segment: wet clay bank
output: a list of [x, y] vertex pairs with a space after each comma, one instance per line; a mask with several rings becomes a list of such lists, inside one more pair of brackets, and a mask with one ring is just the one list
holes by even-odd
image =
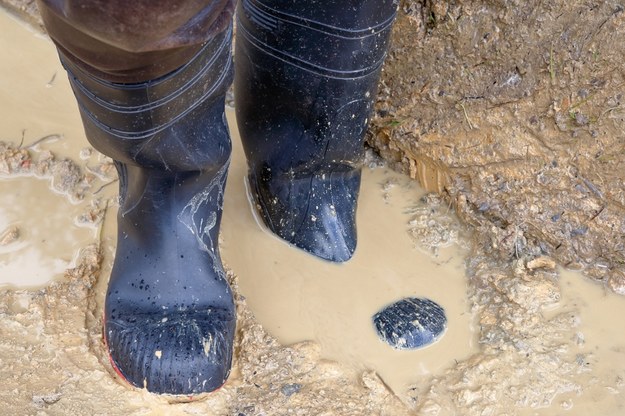
[[[466, 301], [474, 317], [478, 340], [477, 350], [427, 374], [418, 374], [412, 386], [392, 392], [375, 373], [325, 360], [319, 343], [299, 343], [289, 347], [282, 346], [254, 319], [244, 299], [238, 296], [239, 332], [236, 369], [230, 382], [219, 392], [195, 403], [170, 404], [167, 399], [128, 389], [117, 383], [107, 362], [101, 343], [100, 303], [113, 248], [111, 234], [116, 205], [113, 184], [99, 189], [115, 179], [107, 160], [84, 148], [85, 143], [69, 89], [50, 43], [20, 27], [2, 42], [2, 50], [14, 59], [3, 61], [3, 126], [14, 126], [2, 132], [3, 190], [31, 189], [31, 183], [55, 177], [50, 183], [55, 191], [39, 198], [57, 198], [56, 204], [78, 210], [72, 217], [86, 219], [88, 242], [75, 243], [83, 249], [57, 255], [69, 269], [45, 288], [35, 290], [3, 288], [0, 294], [0, 370], [3, 383], [0, 394], [8, 414], [207, 414], [225, 415], [322, 414], [351, 415], [453, 414], [464, 415], [541, 414], [622, 414], [625, 371], [623, 328], [602, 318], [623, 314], [622, 299], [582, 280], [578, 275], [560, 275], [548, 251], [533, 241], [527, 230], [506, 227], [497, 218], [484, 214], [468, 253]], [[425, 251], [456, 241], [462, 228], [447, 215], [450, 206], [443, 199], [431, 196], [412, 206], [406, 230]], [[377, 181], [377, 191], [394, 203], [398, 190], [418, 193], [395, 176]], [[27, 226], [20, 238], [20, 225], [7, 220], [6, 248], [30, 236]], [[446, 169], [425, 169], [414, 158], [412, 173], [424, 179], [445, 178]], [[400, 134], [406, 128], [399, 118], [384, 127], [391, 134]], [[20, 51], [13, 47], [20, 34], [34, 43]], [[48, 139], [32, 147], [38, 138], [61, 133], [63, 140]], [[9, 34], [10, 22], [3, 14], [2, 31]], [[234, 243], [224, 235], [224, 252]], [[374, 216], [361, 218], [361, 226], [374, 221]], [[446, 261], [444, 250], [440, 250], [438, 262]], [[464, 196], [470, 201], [472, 190], [466, 187]], [[239, 285], [234, 275], [230, 276], [236, 290]], [[453, 189], [450, 175], [445, 190]], [[460, 123], [467, 120], [461, 107]], [[35, 94], [24, 87], [35, 85]], [[553, 203], [569, 203], [568, 191], [567, 198]], [[18, 236], [9, 229], [16, 225]], [[463, 218], [475, 221], [467, 212]]]
[[625, 294], [625, 122], [623, 57], [625, 53], [625, 6], [622, 1], [419, 1], [407, 0], [402, 3], [383, 82], [370, 142], [385, 157], [430, 189], [442, 192], [454, 205], [461, 218], [491, 237], [490, 249], [503, 259], [546, 254], [570, 269], [582, 269], [587, 276], [606, 283], [615, 292]]

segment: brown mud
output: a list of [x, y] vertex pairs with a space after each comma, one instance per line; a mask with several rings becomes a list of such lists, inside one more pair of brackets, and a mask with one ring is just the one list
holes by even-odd
[[615, 292], [625, 294], [625, 110], [624, 105], [625, 5], [618, 1], [517, 1], [405, 0], [402, 5], [393, 40], [369, 143], [390, 161], [431, 190], [443, 193], [464, 221], [503, 243], [491, 248], [504, 260], [522, 256], [549, 255], [562, 265], [607, 284]]
[[[171, 399], [133, 390], [119, 383], [107, 362], [100, 335], [101, 295], [112, 256], [116, 185], [107, 160], [89, 150], [72, 151], [61, 142], [30, 144], [53, 133], [84, 144], [74, 106], [65, 104], [58, 116], [48, 115], [72, 97], [50, 43], [39, 52], [36, 66], [52, 61], [52, 72], [36, 79], [42, 89], [64, 89], [58, 102], [44, 95], [22, 97], [35, 115], [25, 130], [0, 131], [0, 163], [4, 184], [27, 189], [33, 181], [47, 180], [54, 195], [81, 212], [76, 216], [92, 228], [91, 243], [62, 257], [69, 269], [42, 289], [0, 287], [0, 395], [6, 414], [78, 415], [82, 414], [349, 415], [545, 415], [622, 414], [625, 406], [625, 327], [613, 317], [625, 314], [625, 301], [604, 288], [622, 293], [623, 239], [625, 235], [621, 90], [624, 85], [619, 65], [624, 47], [622, 6], [617, 2], [594, 2], [404, 1], [369, 141], [389, 162], [444, 197], [429, 196], [414, 206], [406, 230], [424, 251], [460, 241], [467, 241], [466, 300], [474, 317], [479, 345], [475, 352], [429, 374], [417, 377], [410, 388], [391, 390], [376, 372], [326, 360], [319, 342], [304, 342], [284, 347], [259, 324], [240, 292], [237, 276], [229, 274], [237, 295], [239, 322], [236, 365], [230, 382], [219, 392], [190, 403], [172, 403]], [[14, 220], [0, 231], [0, 251], [30, 236]], [[4, 42], [5, 69], [24, 78], [27, 72], [15, 65], [25, 58]], [[6, 118], [16, 96], [24, 95], [17, 85], [4, 84], [1, 107]], [[556, 266], [575, 268], [607, 284], [601, 287]], [[471, 240], [466, 240], [464, 228], [448, 214], [451, 206], [474, 232]], [[21, 7], [29, 2], [5, 0]], [[392, 182], [380, 184], [383, 193]]]

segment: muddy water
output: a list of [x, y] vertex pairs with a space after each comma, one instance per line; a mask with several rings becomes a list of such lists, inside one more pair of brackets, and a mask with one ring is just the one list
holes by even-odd
[[583, 384], [579, 391], [564, 394], [556, 398], [550, 407], [533, 411], [519, 412], [519, 414], [549, 416], [564, 414], [617, 416], [625, 414], [625, 318], [625, 298], [606, 291], [604, 287], [583, 278], [579, 273], [561, 270], [560, 277], [560, 285], [563, 298], [556, 309], [544, 312], [548, 315], [564, 312], [568, 312], [579, 317], [579, 326], [571, 329], [571, 335], [578, 347], [572, 351], [575, 361], [580, 364], [579, 379]]
[[[0, 60], [0, 95], [3, 99], [0, 114], [0, 141], [21, 143], [26, 147], [45, 136], [60, 134], [58, 139], [45, 141], [34, 148], [35, 152], [48, 150], [77, 160], [81, 149], [85, 144], [82, 140], [84, 134], [77, 116], [65, 76], [60, 65], [37, 65], [40, 61], [51, 62], [58, 61], [48, 39], [16, 21], [5, 13], [0, 13], [0, 51], [11, 51]], [[61, 276], [72, 263], [80, 248], [94, 240], [97, 229], [76, 226], [75, 220], [86, 208], [88, 201], [73, 204], [67, 196], [51, 192], [49, 180], [29, 177], [0, 177], [0, 234], [13, 228], [18, 234], [0, 246], [0, 286], [7, 285], [22, 287], [41, 285]], [[18, 48], [12, 47], [17, 38], [23, 41], [23, 47]]]
[[44, 180], [36, 180], [32, 178], [18, 178], [16, 179], [0, 179], [0, 231], [15, 228], [18, 234], [12, 242], [0, 246], [0, 286], [10, 284], [20, 287], [44, 285], [53, 279], [61, 277], [66, 269], [73, 266], [73, 260], [80, 249], [94, 240], [96, 229], [79, 227], [74, 224], [74, 219], [81, 214], [82, 207], [73, 205], [65, 197], [51, 192], [49, 182]]
[[85, 146], [84, 133], [73, 97], [64, 71], [58, 60], [55, 49], [51, 47], [50, 40], [17, 20], [0, 9], [0, 51], [7, 51], [0, 60], [0, 94], [3, 99], [0, 115], [0, 140], [20, 142], [22, 138], [25, 147], [42, 137], [53, 134], [61, 134], [63, 138], [54, 143], [54, 150], [61, 152], [67, 157], [79, 160], [79, 150]]
[[[235, 155], [227, 189], [222, 248], [224, 260], [239, 276], [240, 288], [258, 319], [285, 345], [310, 338], [319, 342], [324, 356], [347, 364], [354, 369], [373, 368], [401, 396], [406, 385], [415, 383], [427, 386], [429, 374], [437, 375], [472, 354], [481, 355], [472, 332], [462, 260], [464, 254], [456, 248], [444, 249], [435, 257], [415, 247], [407, 232], [408, 214], [422, 195], [412, 183], [383, 169], [365, 170], [359, 209], [359, 247], [354, 259], [345, 265], [335, 265], [320, 261], [285, 244], [265, 231], [254, 218], [245, 190], [244, 171], [238, 140], [234, 136]], [[46, 135], [61, 134], [63, 138], [53, 143], [42, 143], [35, 151], [51, 150], [60, 156], [80, 161], [79, 152], [86, 144], [70, 89], [49, 41], [0, 12], [0, 51], [6, 54], [0, 65], [0, 140], [19, 143], [23, 137], [25, 146]], [[549, 408], [528, 410], [510, 407], [508, 414], [531, 415], [588, 414], [625, 415], [625, 298], [609, 293], [575, 274], [563, 272], [559, 281], [562, 297], [556, 308], [545, 312], [546, 318], [565, 311], [579, 317], [579, 325], [571, 327], [563, 342], [574, 340], [573, 359], [580, 363], [579, 373], [569, 375], [580, 387], [577, 391], [556, 396]], [[84, 202], [76, 203], [51, 191], [49, 181], [31, 177], [0, 177], [0, 234], [8, 227], [16, 226], [20, 232], [16, 240], [0, 247], [0, 285], [45, 285], [50, 279], [62, 279], [63, 269], [70, 266], [79, 247], [98, 240], [96, 229], [77, 227], [75, 219], [95, 197], [88, 193]], [[379, 341], [373, 332], [370, 318], [379, 308], [404, 296], [427, 296], [443, 305], [449, 316], [449, 330], [439, 342], [420, 351], [398, 353]], [[92, 378], [76, 381], [77, 390], [65, 389], [63, 399], [55, 406], [62, 406], [65, 400], [77, 400], [84, 405], [98, 396], [109, 397], [115, 408], [98, 410], [111, 414], [131, 414], [138, 396], [133, 393], [115, 390], [109, 377], [96, 361]], [[11, 365], [14, 374], [32, 374], [34, 367], [20, 361], [24, 350], [14, 346], [18, 336], [13, 333], [10, 343], [3, 346], [3, 356], [16, 357]], [[107, 240], [112, 241], [115, 207], [110, 207], [105, 225]], [[21, 386], [46, 391], [57, 390], [58, 380], [51, 378], [46, 385], [31, 386], [27, 380]], [[106, 245], [109, 255], [100, 284], [105, 284], [107, 267], [110, 263], [110, 245]], [[28, 397], [20, 414], [33, 413]], [[66, 334], [50, 334], [51, 339], [67, 339]], [[91, 159], [81, 161], [83, 166], [95, 163], [94, 154]], [[79, 350], [79, 357], [90, 357], [83, 348]], [[116, 400], [122, 395], [133, 396], [126, 401]], [[149, 406], [157, 406], [154, 398], [148, 397]], [[506, 362], [502, 362], [498, 371], [506, 371]], [[513, 397], [513, 402], [522, 403], [523, 397]], [[164, 407], [160, 413], [169, 414], [172, 409]], [[55, 360], [41, 358], [39, 365]], [[12, 320], [6, 328], [18, 327]], [[19, 292], [25, 299], [30, 292]]]
[[[364, 169], [358, 215], [358, 247], [353, 258], [345, 264], [336, 264], [320, 260], [288, 245], [268, 232], [260, 223], [249, 201], [244, 178], [246, 170], [238, 137], [233, 139], [234, 155], [227, 189], [222, 231], [223, 239], [222, 251], [225, 262], [238, 274], [241, 291], [256, 316], [267, 330], [285, 344], [314, 339], [321, 344], [324, 357], [349, 364], [357, 369], [373, 368], [394, 391], [400, 392], [423, 377], [447, 367], [471, 354], [476, 348], [467, 299], [467, 290], [463, 264], [464, 254], [457, 248], [448, 248], [440, 252], [437, 257], [416, 248], [407, 231], [410, 208], [416, 205], [423, 192], [413, 181], [386, 169]], [[381, 342], [374, 332], [371, 317], [384, 306], [408, 296], [427, 297], [445, 307], [449, 323], [447, 331], [439, 342], [418, 351], [398, 351]], [[233, 127], [233, 137], [238, 134]]]

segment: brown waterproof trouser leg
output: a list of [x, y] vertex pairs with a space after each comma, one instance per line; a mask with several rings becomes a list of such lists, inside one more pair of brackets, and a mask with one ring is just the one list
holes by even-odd
[[93, 75], [112, 82], [129, 83], [141, 82], [160, 77], [183, 65], [198, 52], [203, 44], [229, 26], [237, 0], [38, 0], [38, 5], [47, 31], [63, 55]]

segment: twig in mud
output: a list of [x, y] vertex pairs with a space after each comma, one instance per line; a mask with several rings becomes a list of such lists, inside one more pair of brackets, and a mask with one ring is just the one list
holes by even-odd
[[602, 192], [591, 182], [587, 179], [581, 176], [580, 177], [580, 178], [584, 183], [588, 189], [601, 199], [604, 199]]
[[21, 140], [19, 145], [18, 146], [18, 150], [21, 149], [21, 148], [23, 144], [25, 139], [25, 135], [26, 129], [22, 129]]
[[555, 81], [555, 72], [553, 54], [553, 46], [552, 44], [550, 49], [549, 64], [549, 69], [550, 77], [552, 82]]
[[26, 147], [26, 149], [31, 149], [41, 143], [52, 139], [61, 139], [63, 136], [59, 134], [51, 134], [43, 137], [37, 140]]
[[606, 114], [621, 108], [620, 106], [616, 106], [607, 109], [601, 113], [598, 117], [596, 121], [597, 122]]
[[109, 182], [104, 184], [94, 192], [93, 191], [93, 195], [95, 195], [102, 191], [104, 188], [116, 182], [118, 182], [118, 179], [114, 179]]
[[110, 179], [110, 177], [108, 173], [113, 167], [113, 165], [105, 162], [97, 165], [95, 167], [91, 167], [87, 165], [85, 165], [85, 169], [89, 172], [104, 180], [105, 179]]
[[460, 105], [463, 110], [465, 118], [471, 130], [475, 128], [474, 127], [471, 122], [469, 118], [465, 107], [463, 103], [460, 103]]
[[605, 210], [606, 206], [604, 206], [606, 205], [602, 206], [600, 210], [587, 221], [586, 224], [587, 224], [593, 221]]
[[447, 203], [447, 212], [446, 210], [445, 215], [448, 215], [452, 209], [453, 208], [453, 204], [450, 198], [449, 200], [448, 198]]
[[587, 97], [577, 103], [572, 105], [569, 107], [569, 111], [571, 111], [579, 107], [587, 102], [593, 98], [597, 94], [595, 93], [588, 95]]
[[49, 88], [53, 86], [53, 82], [55, 81], [57, 74], [57, 72], [55, 72], [50, 80], [46, 85], [47, 88]]
[[102, 238], [104, 225], [109, 204], [109, 200], [106, 200], [105, 205], [102, 216], [102, 221], [101, 219], [100, 224], [98, 232], [98, 243], [101, 249], [102, 245]]

